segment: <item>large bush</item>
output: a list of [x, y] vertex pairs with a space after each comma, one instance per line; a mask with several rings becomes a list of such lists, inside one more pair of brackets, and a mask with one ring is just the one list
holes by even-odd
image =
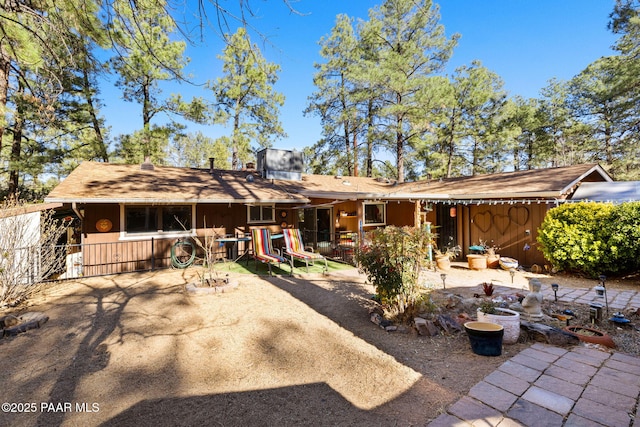
[[383, 303], [391, 306], [401, 314], [414, 305], [420, 294], [417, 285], [420, 271], [427, 261], [428, 246], [433, 243], [433, 235], [424, 229], [413, 227], [404, 227], [388, 226], [383, 228], [379, 228], [367, 234], [366, 239], [367, 243], [356, 250], [356, 259], [360, 268], [367, 276], [369, 281], [374, 285], [377, 295]]
[[582, 202], [574, 204], [566, 204], [549, 210], [538, 232], [538, 241], [546, 259], [557, 269], [582, 272], [594, 277], [600, 274], [617, 274], [640, 270], [640, 202], [627, 203], [619, 205], [614, 205], [607, 203]]

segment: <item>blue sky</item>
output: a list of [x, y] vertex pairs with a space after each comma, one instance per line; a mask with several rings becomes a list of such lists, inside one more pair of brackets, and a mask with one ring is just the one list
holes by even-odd
[[[611, 47], [616, 38], [607, 30], [608, 15], [613, 11], [614, 0], [439, 0], [441, 19], [447, 34], [459, 33], [461, 37], [446, 70], [450, 74], [458, 66], [470, 64], [472, 60], [480, 60], [484, 66], [497, 73], [504, 80], [505, 86], [511, 96], [536, 97], [551, 78], [570, 79], [599, 57], [613, 54]], [[292, 3], [302, 15], [292, 14], [282, 0], [250, 0], [255, 16], [249, 22], [268, 38], [265, 43], [256, 33], [251, 34], [252, 40], [258, 44], [267, 60], [281, 64], [281, 73], [276, 89], [286, 96], [285, 104], [281, 111], [281, 120], [288, 137], [274, 142], [274, 147], [285, 149], [301, 148], [312, 145], [321, 138], [321, 126], [316, 116], [304, 117], [303, 112], [314, 89], [312, 78], [314, 71], [313, 64], [320, 61], [318, 40], [331, 32], [337, 14], [344, 13], [356, 18], [367, 19], [368, 10], [380, 2], [359, 0], [300, 0]], [[124, 133], [129, 133], [141, 127], [141, 109], [139, 105], [124, 102], [111, 81], [102, 86], [102, 96], [105, 106], [102, 110], [112, 137]], [[198, 46], [189, 46], [187, 54], [191, 59], [187, 72], [192, 74], [196, 82], [203, 83], [220, 75], [223, 64], [216, 58], [225, 46], [214, 31], [210, 31]], [[200, 86], [172, 84], [162, 88], [166, 94], [179, 91], [185, 97], [202, 96], [211, 100], [211, 92]], [[221, 126], [199, 126], [186, 123], [189, 131], [200, 131], [213, 138], [230, 133], [229, 129]], [[222, 5], [234, 7], [240, 0], [221, 0]], [[194, 0], [188, 0], [188, 4], [195, 4]]]

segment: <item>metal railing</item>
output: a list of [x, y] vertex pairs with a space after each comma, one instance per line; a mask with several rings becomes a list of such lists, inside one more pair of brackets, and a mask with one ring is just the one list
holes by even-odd
[[328, 258], [351, 264], [355, 264], [354, 255], [355, 248], [358, 246], [359, 238], [359, 232], [344, 231], [336, 232], [332, 234], [328, 233], [319, 233], [315, 230], [302, 230], [303, 240], [306, 245], [313, 247], [315, 251], [323, 255]]
[[[56, 266], [46, 277], [40, 277], [37, 254], [42, 250], [38, 247], [16, 248], [15, 251], [24, 251], [30, 255], [22, 257], [22, 262], [26, 263], [29, 270], [28, 280], [35, 281], [48, 281], [72, 278], [102, 276], [130, 272], [142, 272], [171, 267], [171, 248], [177, 240], [171, 239], [156, 239], [152, 238], [146, 240], [124, 241], [101, 243], [63, 245], [55, 246]], [[323, 239], [318, 239], [319, 234], [313, 230], [303, 230], [303, 241], [316, 251], [330, 259], [348, 263], [354, 264], [354, 253], [358, 243], [359, 237], [357, 232], [339, 232], [325, 236], [319, 235]], [[221, 252], [220, 257], [230, 256], [230, 252]]]
[[175, 240], [157, 240], [152, 238], [147, 240], [124, 241], [100, 243], [63, 245], [58, 247], [56, 252], [61, 254], [64, 258], [63, 267], [54, 275], [49, 280], [110, 275], [129, 272], [137, 272], [150, 271], [161, 268], [171, 267], [171, 257], [170, 250]]

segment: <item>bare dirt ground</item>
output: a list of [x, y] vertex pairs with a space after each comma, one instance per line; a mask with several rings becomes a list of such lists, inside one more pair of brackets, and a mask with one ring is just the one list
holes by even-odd
[[[412, 331], [387, 333], [369, 321], [372, 289], [355, 270], [341, 275], [262, 278], [238, 275], [239, 288], [227, 293], [195, 296], [185, 293], [185, 284], [195, 280], [195, 269], [85, 279], [53, 285], [20, 307], [0, 314], [42, 311], [51, 319], [41, 328], [0, 340], [0, 402], [16, 404], [0, 412], [0, 425], [22, 426], [169, 425], [271, 426], [275, 425], [424, 426], [496, 367], [531, 343], [522, 342], [504, 347], [502, 356], [486, 357], [472, 354], [465, 334], [427, 338]], [[473, 286], [484, 281], [511, 282], [507, 272], [494, 271], [476, 272], [456, 267], [448, 273], [448, 292], [472, 292]], [[573, 279], [560, 282], [562, 286], [590, 287], [593, 283]], [[512, 286], [522, 288], [527, 280], [519, 275]], [[636, 279], [618, 285], [640, 289]], [[469, 283], [469, 288], [452, 284]]]

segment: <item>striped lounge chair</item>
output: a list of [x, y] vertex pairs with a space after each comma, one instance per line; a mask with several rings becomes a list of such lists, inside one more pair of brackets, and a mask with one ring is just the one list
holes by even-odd
[[271, 234], [269, 230], [265, 228], [258, 229], [252, 229], [252, 242], [253, 256], [256, 266], [258, 261], [264, 264], [267, 263], [270, 277], [272, 274], [271, 264], [276, 263], [280, 264], [287, 262], [287, 260], [276, 252], [274, 250], [272, 246]]
[[298, 259], [305, 262], [307, 272], [309, 272], [309, 261], [313, 262], [316, 260], [323, 260], [325, 264], [324, 270], [325, 274], [328, 270], [327, 261], [325, 257], [318, 253], [305, 250], [300, 231], [299, 229], [283, 229], [283, 233], [285, 244], [284, 254], [288, 255], [290, 258], [292, 271], [293, 269], [294, 259]]

